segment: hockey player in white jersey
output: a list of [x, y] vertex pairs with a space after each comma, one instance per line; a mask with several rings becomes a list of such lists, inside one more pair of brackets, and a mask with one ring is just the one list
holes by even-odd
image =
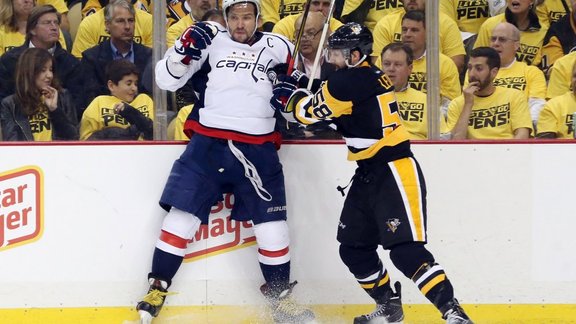
[[223, 0], [226, 28], [217, 23], [199, 22], [187, 29], [156, 65], [156, 82], [160, 88], [175, 91], [192, 78], [199, 99], [185, 123], [185, 131], [191, 139], [184, 152], [174, 163], [160, 201], [161, 206], [168, 211], [163, 223], [154, 253], [151, 271], [148, 276], [150, 287], [148, 293], [137, 306], [143, 323], [148, 323], [157, 316], [163, 304], [172, 280], [183, 260], [187, 245], [202, 223], [207, 223], [211, 207], [226, 191], [235, 194], [235, 203], [231, 215], [232, 219], [240, 221], [252, 220], [258, 245], [258, 258], [265, 283], [260, 289], [271, 307], [274, 321], [285, 323], [304, 323], [315, 320], [313, 312], [295, 303], [290, 296], [296, 282], [290, 282], [290, 266], [289, 233], [286, 221], [286, 201], [283, 172], [277, 153], [280, 143], [280, 135], [275, 130], [275, 111], [270, 102], [274, 92], [277, 96], [292, 85], [279, 82], [273, 84], [267, 76], [267, 71], [278, 64], [285, 63], [291, 59], [293, 45], [283, 36], [257, 31], [260, 8], [259, 0]]

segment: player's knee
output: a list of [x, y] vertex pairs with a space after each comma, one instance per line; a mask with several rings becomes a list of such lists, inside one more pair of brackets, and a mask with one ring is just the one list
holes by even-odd
[[350, 272], [356, 276], [361, 276], [373, 273], [380, 269], [379, 257], [376, 251], [378, 246], [355, 246], [340, 244], [339, 253], [342, 261], [348, 268]]
[[274, 265], [283, 264], [290, 261], [289, 244], [290, 244], [288, 224], [283, 220], [281, 221], [277, 221], [261, 223], [254, 226], [254, 231], [258, 245], [258, 258], [261, 263], [269, 265]]
[[191, 239], [198, 229], [201, 223], [200, 219], [195, 215], [185, 211], [183, 211], [173, 207], [165, 217], [162, 227], [162, 230], [173, 234], [179, 237], [189, 240]]
[[169, 212], [165, 217], [163, 223], [159, 240], [157, 242], [156, 247], [168, 253], [184, 257], [188, 242], [199, 228], [201, 222], [199, 218], [192, 214], [172, 207]]
[[430, 264], [434, 263], [434, 256], [425, 248], [424, 243], [418, 242], [410, 242], [397, 245], [390, 249], [390, 258], [394, 265], [398, 269], [408, 278], [412, 278], [421, 266], [426, 263]]

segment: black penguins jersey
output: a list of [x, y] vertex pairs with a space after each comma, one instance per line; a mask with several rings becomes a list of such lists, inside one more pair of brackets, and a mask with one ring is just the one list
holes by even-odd
[[[409, 135], [402, 124], [398, 111], [393, 85], [389, 78], [380, 70], [364, 62], [358, 67], [340, 70], [334, 72], [315, 94], [300, 99], [296, 104], [294, 113], [296, 118], [300, 123], [309, 124], [322, 120], [328, 120], [335, 124], [345, 140], [349, 150], [348, 160], [361, 160], [371, 158], [385, 147], [409, 151], [409, 145], [397, 145], [404, 142], [408, 142]], [[398, 156], [412, 153], [406, 152], [395, 152], [391, 155]]]

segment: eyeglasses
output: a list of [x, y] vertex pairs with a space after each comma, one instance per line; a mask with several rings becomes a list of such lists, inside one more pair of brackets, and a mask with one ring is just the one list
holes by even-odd
[[311, 40], [315, 38], [322, 30], [321, 29], [315, 32], [313, 31], [307, 31], [302, 34], [302, 39], [305, 40]]
[[38, 21], [38, 25], [49, 26], [53, 25], [55, 26], [59, 26], [60, 24], [61, 23], [57, 20], [48, 20], [44, 21]]
[[505, 37], [499, 36], [491, 36], [490, 39], [491, 42], [495, 42], [497, 41], [501, 43], [503, 43], [511, 41], [513, 42], [518, 41], [518, 40]]

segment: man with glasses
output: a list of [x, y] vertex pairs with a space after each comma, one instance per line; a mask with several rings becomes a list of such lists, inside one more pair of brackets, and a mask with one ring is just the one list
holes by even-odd
[[[327, 74], [331, 73], [334, 69], [334, 66], [324, 61], [323, 57], [320, 58], [320, 65], [317, 69], [315, 75], [311, 75], [314, 61], [319, 47], [324, 47], [324, 44], [320, 44], [320, 40], [324, 24], [326, 17], [320, 12], [310, 12], [307, 18], [300, 44], [300, 55], [298, 58], [298, 70], [302, 71], [310, 78], [323, 80], [327, 79]], [[294, 39], [300, 31], [302, 23], [303, 16], [300, 14], [294, 24]], [[330, 31], [326, 32], [329, 36]]]
[[[277, 23], [275, 25], [272, 32], [283, 35], [289, 39], [294, 42], [296, 39], [295, 27], [295, 22], [298, 18], [298, 15], [291, 15], [282, 19]], [[326, 17], [328, 16], [331, 2], [330, 0], [312, 0], [310, 7], [310, 12], [320, 12]], [[330, 30], [335, 30], [343, 24], [335, 18], [331, 18], [330, 23]]]
[[[313, 88], [319, 87], [319, 81], [327, 80], [328, 78], [336, 69], [334, 65], [326, 61], [322, 51], [320, 54], [319, 62], [313, 76], [312, 74], [313, 66], [319, 47], [324, 47], [325, 44], [320, 44], [320, 40], [323, 28], [326, 18], [321, 12], [310, 12], [305, 24], [303, 34], [301, 39], [299, 56], [297, 62], [297, 69], [305, 73], [307, 77], [314, 79], [315, 81]], [[317, 123], [305, 127], [298, 125], [298, 127], [304, 128], [302, 136], [309, 139], [316, 139], [320, 138], [327, 139], [334, 139], [342, 137], [326, 123]], [[295, 38], [298, 33], [302, 24], [303, 17], [301, 13], [296, 21], [294, 25], [295, 29]], [[289, 129], [295, 128], [294, 124], [290, 124]], [[306, 88], [308, 81], [306, 80], [303, 85]], [[326, 32], [329, 36], [330, 31]]]
[[52, 5], [36, 6], [31, 12], [27, 20], [26, 37], [24, 44], [9, 51], [0, 57], [0, 100], [7, 96], [15, 92], [15, 72], [18, 59], [25, 50], [31, 47], [36, 47], [46, 49], [54, 56], [55, 62], [54, 71], [55, 75], [65, 88], [70, 92], [76, 105], [79, 103], [82, 91], [79, 80], [81, 75], [79, 67], [79, 61], [64, 49], [59, 41], [60, 35], [60, 15]]

